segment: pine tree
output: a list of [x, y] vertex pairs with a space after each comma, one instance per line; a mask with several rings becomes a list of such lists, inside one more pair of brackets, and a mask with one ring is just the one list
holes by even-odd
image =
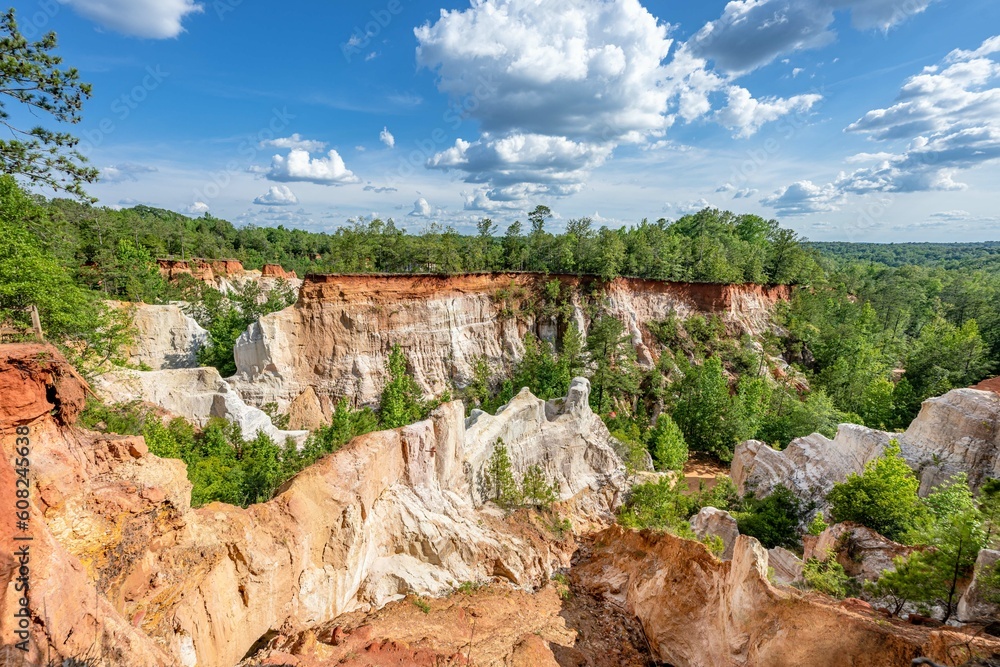
[[513, 468], [508, 449], [502, 439], [498, 439], [494, 445], [494, 449], [484, 469], [483, 474], [484, 489], [488, 498], [504, 509], [512, 509], [522, 503], [523, 496], [513, 473]]
[[688, 458], [688, 448], [681, 430], [670, 416], [662, 413], [658, 418], [654, 427], [649, 433], [649, 449], [658, 470], [665, 471], [681, 471]]
[[379, 416], [381, 425], [385, 428], [396, 428], [410, 424], [420, 420], [424, 415], [424, 407], [421, 400], [421, 393], [419, 387], [414, 379], [407, 371], [407, 363], [405, 355], [397, 343], [392, 347], [387, 363], [387, 368], [389, 375], [389, 380], [382, 392]]
[[887, 537], [897, 541], [906, 539], [908, 533], [918, 525], [925, 510], [917, 497], [919, 482], [901, 455], [898, 441], [892, 439], [881, 457], [867, 463], [862, 474], [851, 474], [845, 482], [834, 485], [827, 497], [832, 506], [831, 515], [835, 522], [854, 521], [874, 530]]

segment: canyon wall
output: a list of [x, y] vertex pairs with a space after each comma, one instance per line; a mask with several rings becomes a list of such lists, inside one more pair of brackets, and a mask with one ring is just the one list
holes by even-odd
[[975, 490], [987, 479], [1000, 477], [1000, 393], [974, 389], [955, 389], [944, 395], [925, 400], [918, 415], [904, 433], [893, 434], [851, 424], [841, 424], [833, 441], [817, 433], [794, 440], [780, 453], [760, 441], [747, 441], [736, 447], [730, 473], [740, 492], [751, 490], [761, 496], [769, 494], [778, 483], [787, 486], [804, 501], [814, 503], [816, 510], [827, 510], [826, 495], [835, 483], [843, 482], [850, 473], [862, 473], [866, 463], [881, 456], [890, 440], [896, 439], [900, 445], [902, 456], [916, 472], [920, 480], [919, 495], [924, 496], [957, 473], [968, 473], [970, 486]]
[[[31, 432], [31, 522], [34, 539], [30, 637], [37, 650], [64, 657], [80, 656], [96, 643], [109, 648], [101, 664], [231, 667], [264, 635], [280, 630], [302, 630], [354, 609], [375, 609], [408, 593], [439, 596], [466, 582], [501, 580], [530, 589], [543, 584], [557, 568], [567, 567], [574, 548], [572, 533], [555, 539], [548, 528], [484, 504], [476, 489], [497, 432], [512, 436], [511, 459], [516, 476], [534, 464], [543, 465], [560, 490], [561, 509], [577, 528], [608, 525], [625, 486], [624, 467], [611, 446], [610, 434], [589, 410], [589, 382], [577, 378], [567, 399], [544, 402], [523, 391], [495, 416], [465, 419], [461, 402], [445, 403], [427, 420], [406, 427], [364, 435], [290, 479], [271, 501], [244, 509], [219, 503], [192, 510], [184, 463], [152, 456], [141, 438], [102, 436], [72, 426], [87, 389], [53, 348], [0, 345], [0, 387], [11, 388], [3, 397], [1, 493], [14, 498], [17, 434], [7, 426], [25, 425]], [[5, 645], [15, 638], [17, 550], [5, 533], [0, 558], [0, 637]]]
[[774, 586], [768, 579], [769, 555], [755, 539], [741, 535], [735, 540], [733, 560], [721, 561], [713, 557], [702, 544], [666, 534], [629, 531], [617, 526], [596, 535], [593, 551], [573, 572], [574, 582], [638, 616], [656, 659], [680, 667], [800, 667], [806, 665], [813, 667], [908, 667], [916, 657], [928, 656], [946, 665], [962, 664], [974, 650], [988, 655], [1000, 648], [1000, 642], [987, 638], [978, 640], [949, 628], [934, 631], [889, 621], [869, 611], [852, 611], [822, 596]]
[[294, 271], [286, 271], [278, 264], [264, 264], [261, 270], [246, 270], [240, 261], [232, 259], [212, 259], [194, 258], [189, 260], [165, 259], [157, 259], [160, 275], [169, 280], [176, 280], [186, 275], [205, 283], [227, 294], [240, 288], [247, 282], [258, 282], [266, 290], [274, 286], [278, 279], [283, 279], [296, 291], [303, 284]]
[[458, 276], [414, 275], [381, 276], [363, 275], [306, 276], [296, 305], [263, 317], [238, 339], [235, 352], [238, 373], [230, 380], [247, 402], [258, 406], [274, 401], [282, 411], [307, 390], [327, 416], [336, 397], [347, 396], [362, 404], [376, 404], [386, 377], [385, 365], [390, 348], [398, 343], [406, 353], [414, 376], [425, 395], [439, 395], [453, 385], [464, 386], [473, 378], [473, 362], [482, 356], [496, 370], [522, 357], [524, 336], [529, 330], [550, 341], [559, 334], [556, 318], [535, 313], [547, 283], [558, 281], [573, 322], [586, 333], [593, 304], [602, 304], [628, 327], [641, 364], [649, 365], [656, 361], [646, 324], [672, 315], [719, 314], [730, 326], [756, 333], [766, 328], [774, 303], [789, 297], [787, 286], [693, 284], [619, 278], [607, 284], [592, 277], [528, 274], [471, 274]]
[[198, 351], [209, 343], [208, 332], [191, 317], [176, 303], [165, 305], [136, 304], [112, 302], [118, 307], [129, 311], [135, 325], [136, 337], [127, 350], [129, 364], [137, 367], [147, 366], [152, 370], [187, 368], [198, 367]]

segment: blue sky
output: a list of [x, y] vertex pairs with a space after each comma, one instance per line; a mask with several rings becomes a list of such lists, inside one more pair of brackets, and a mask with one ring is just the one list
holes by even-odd
[[236, 222], [330, 230], [357, 216], [380, 215], [415, 231], [435, 222], [469, 231], [480, 217], [491, 217], [503, 227], [540, 203], [554, 209], [554, 228], [583, 215], [610, 226], [681, 215], [707, 205], [776, 218], [811, 239], [869, 241], [996, 240], [1000, 230], [1000, 3], [989, 0], [753, 0], [691, 3], [627, 0], [476, 0], [472, 3], [388, 0], [364, 3], [256, 3], [238, 0], [44, 0], [15, 3], [23, 33], [58, 32], [64, 63], [78, 68], [95, 89], [76, 131], [89, 158], [104, 176], [90, 191], [109, 207], [145, 203], [197, 215], [207, 211]]

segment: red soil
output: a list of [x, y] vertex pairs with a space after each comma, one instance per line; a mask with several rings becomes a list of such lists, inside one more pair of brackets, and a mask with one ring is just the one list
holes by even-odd
[[772, 303], [790, 298], [789, 286], [769, 286], [753, 284], [735, 285], [672, 282], [633, 278], [618, 278], [608, 283], [594, 276], [524, 273], [477, 273], [453, 275], [421, 274], [412, 275], [344, 274], [328, 275], [312, 274], [306, 275], [301, 295], [303, 301], [348, 301], [367, 300], [383, 302], [475, 293], [495, 293], [510, 289], [539, 290], [549, 281], [558, 280], [566, 286], [577, 287], [599, 286], [608, 291], [619, 289], [639, 293], [668, 294], [689, 302], [699, 311], [716, 312], [730, 309], [738, 296], [757, 295]]

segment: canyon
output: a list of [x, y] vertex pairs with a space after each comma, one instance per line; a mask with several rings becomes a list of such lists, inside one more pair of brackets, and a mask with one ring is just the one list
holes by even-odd
[[[28, 602], [31, 655], [15, 654], [18, 559], [9, 515], [0, 552], [2, 658], [35, 665], [57, 657], [99, 656], [102, 665], [168, 667], [427, 665], [675, 665], [679, 667], [773, 665], [906, 665], [919, 655], [957, 666], [973, 654], [1000, 653], [1000, 641], [961, 627], [928, 628], [887, 619], [859, 601], [841, 603], [788, 585], [802, 580], [803, 561], [786, 549], [767, 549], [740, 532], [732, 515], [706, 506], [690, 523], [699, 538], [720, 537], [718, 557], [704, 544], [665, 533], [627, 530], [615, 524], [615, 514], [636, 481], [659, 481], [665, 474], [627, 471], [619, 444], [590, 406], [590, 382], [576, 377], [565, 397], [544, 401], [523, 389], [493, 415], [447, 400], [416, 424], [361, 435], [286, 481], [269, 501], [243, 508], [216, 502], [193, 509], [186, 465], [151, 453], [143, 438], [88, 432], [76, 419], [93, 392], [111, 404], [141, 400], [202, 427], [215, 416], [239, 423], [247, 438], [259, 433], [301, 444], [311, 429], [328, 422], [335, 400], [346, 396], [356, 405], [376, 405], [386, 380], [386, 359], [397, 344], [425, 398], [470, 383], [478, 359], [500, 370], [522, 357], [526, 333], [556, 342], [569, 322], [587, 332], [598, 304], [624, 324], [641, 365], [655, 364], [659, 348], [649, 325], [674, 318], [717, 314], [729, 335], [758, 337], [771, 330], [773, 308], [788, 297], [787, 288], [693, 284], [528, 274], [472, 274], [463, 276], [306, 276], [294, 306], [264, 316], [239, 337], [235, 350], [238, 372], [228, 379], [197, 363], [208, 334], [179, 305], [131, 305], [137, 331], [127, 367], [98, 375], [90, 387], [52, 346], [0, 344], [0, 492], [14, 497], [18, 426], [31, 433], [32, 594]], [[921, 478], [921, 494], [956, 472], [967, 472], [974, 485], [1000, 473], [1000, 394], [964, 388], [928, 401], [905, 434], [891, 434], [845, 423], [832, 440], [816, 434], [795, 440], [783, 452], [751, 440], [738, 446], [730, 473], [740, 490], [766, 493], [782, 483], [820, 510], [828, 488], [882, 453], [892, 437]], [[534, 467], [559, 490], [553, 509], [504, 511], [488, 499], [486, 472], [499, 442], [507, 449], [515, 477]], [[905, 549], [860, 527], [839, 523], [806, 543], [807, 556], [850, 541], [863, 557], [844, 566], [872, 576]], [[286, 281], [229, 265], [161, 266], [223, 288], [240, 280]], [[996, 612], [971, 582], [959, 608], [963, 618], [985, 624]], [[270, 403], [289, 416], [289, 427], [279, 429], [263, 409]], [[980, 570], [995, 561], [995, 552], [982, 551]]]
[[[236, 375], [225, 380], [245, 402], [257, 409], [274, 402], [278, 410], [292, 415], [290, 429], [313, 428], [329, 418], [337, 398], [347, 397], [358, 405], [376, 405], [386, 378], [386, 361], [393, 344], [402, 348], [421, 391], [430, 398], [472, 381], [475, 361], [484, 359], [494, 372], [508, 368], [522, 357], [524, 335], [529, 331], [546, 340], [556, 340], [563, 332], [557, 312], [563, 312], [585, 334], [597, 303], [626, 325], [641, 365], [652, 366], [658, 354], [648, 324], [675, 316], [718, 315], [734, 332], [757, 334], [768, 329], [773, 306], [790, 295], [787, 286], [693, 284], [619, 278], [606, 284], [595, 277], [514, 273], [510, 274], [428, 275], [309, 275], [302, 282], [295, 305], [260, 318], [235, 342]], [[197, 323], [174, 306], [149, 306], [135, 305], [139, 342], [133, 349], [132, 363], [158, 370], [196, 367], [196, 349], [205, 343]], [[209, 264], [198, 275], [207, 280], [255, 279], [248, 272], [208, 276]], [[154, 380], [169, 383], [169, 373]], [[140, 388], [148, 382], [132, 382]], [[558, 288], [545, 293], [548, 285]]]
[[[494, 415], [478, 412], [466, 418], [460, 402], [444, 403], [424, 422], [362, 436], [293, 477], [268, 501], [245, 509], [216, 503], [192, 510], [184, 463], [150, 454], [142, 438], [98, 434], [74, 424], [90, 388], [52, 347], [37, 345], [0, 345], [0, 446], [0, 491], [13, 498], [17, 475], [13, 467], [18, 427], [31, 433], [30, 527], [31, 535], [30, 655], [14, 654], [17, 563], [12, 517], [6, 512], [0, 556], [0, 631], [5, 659], [30, 664], [90, 654], [106, 665], [229, 667], [238, 663], [313, 666], [337, 664], [462, 664], [472, 648], [475, 665], [645, 664], [648, 658], [679, 666], [841, 664], [845, 655], [856, 665], [902, 665], [921, 654], [955, 666], [968, 651], [1000, 652], [1000, 642], [951, 628], [932, 629], [886, 621], [877, 615], [769, 582], [769, 554], [752, 537], [736, 536], [730, 560], [719, 560], [704, 545], [665, 534], [629, 531], [611, 524], [630, 482], [605, 426], [588, 407], [589, 383], [580, 377], [563, 400], [541, 401], [524, 390]], [[506, 441], [516, 472], [537, 464], [560, 488], [556, 511], [572, 528], [555, 532], [541, 514], [526, 509], [507, 514], [483, 500], [482, 470], [498, 438]]]

